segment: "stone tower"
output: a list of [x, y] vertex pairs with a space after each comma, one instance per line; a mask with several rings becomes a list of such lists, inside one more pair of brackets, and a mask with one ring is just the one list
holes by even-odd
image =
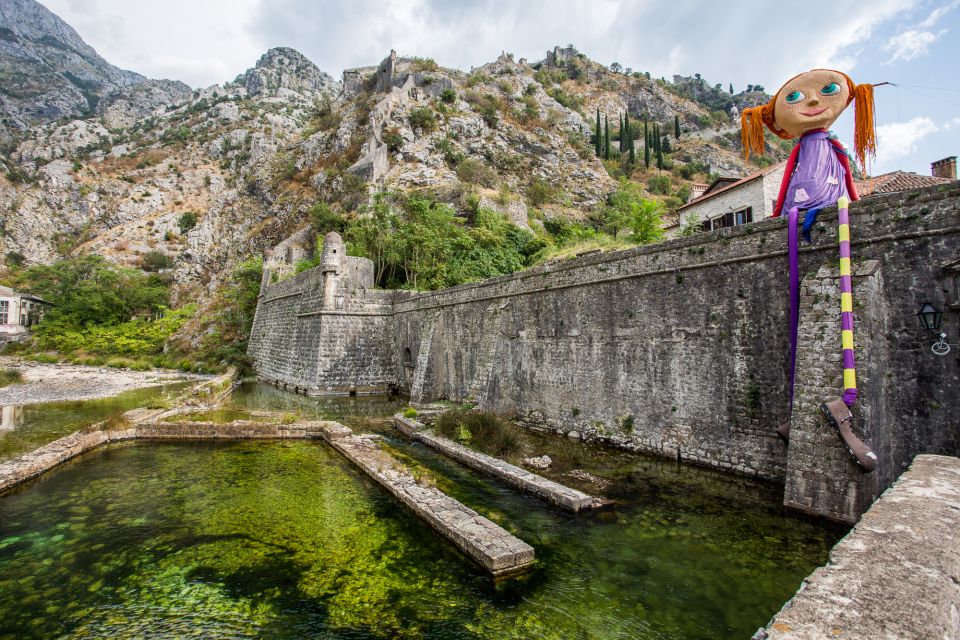
[[323, 251], [320, 262], [320, 269], [324, 279], [323, 310], [335, 309], [342, 305], [342, 296], [340, 292], [340, 280], [343, 273], [343, 266], [346, 250], [341, 236], [335, 232], [330, 232], [325, 235]]

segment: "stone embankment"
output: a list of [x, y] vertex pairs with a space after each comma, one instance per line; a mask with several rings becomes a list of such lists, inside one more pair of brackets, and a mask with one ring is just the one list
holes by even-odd
[[862, 517], [852, 531], [831, 550], [829, 563], [806, 578], [800, 590], [771, 621], [768, 626], [756, 633], [753, 640], [811, 640], [825, 638], [864, 639], [934, 639], [955, 640], [960, 638], [960, 468], [960, 458], [922, 454], [916, 457], [911, 466]]
[[397, 414], [393, 417], [395, 427], [413, 440], [418, 441], [465, 465], [490, 475], [508, 484], [557, 506], [575, 512], [586, 510], [605, 504], [605, 501], [568, 487], [501, 460], [476, 451], [435, 434], [422, 423]]
[[436, 488], [418, 480], [411, 471], [378, 446], [375, 436], [356, 435], [348, 428], [336, 422], [306, 421], [282, 424], [280, 414], [270, 415], [261, 412], [250, 419], [224, 423], [201, 421], [165, 421], [183, 411], [137, 409], [125, 413], [121, 428], [107, 429], [105, 423], [65, 436], [30, 453], [0, 465], [0, 494], [77, 456], [109, 443], [136, 440], [259, 439], [300, 439], [321, 438], [358, 467], [484, 569], [497, 578], [519, 574], [534, 564], [534, 549], [499, 526]]

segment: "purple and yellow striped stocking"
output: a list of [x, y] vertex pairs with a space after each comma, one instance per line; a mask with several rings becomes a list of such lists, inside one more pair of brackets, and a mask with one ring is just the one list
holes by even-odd
[[850, 408], [855, 404], [857, 396], [853, 332], [854, 326], [852, 292], [851, 250], [850, 243], [849, 199], [844, 195], [837, 201], [838, 213], [840, 263], [841, 333], [843, 368], [844, 403]]
[[[854, 405], [857, 395], [854, 355], [851, 253], [850, 243], [849, 198], [843, 195], [837, 200], [838, 212], [840, 264], [841, 334], [844, 390], [842, 399], [849, 408]], [[799, 211], [795, 206], [788, 211], [788, 242], [790, 297], [790, 365], [788, 382], [789, 386], [789, 412], [792, 413], [799, 317], [799, 239], [798, 235]]]

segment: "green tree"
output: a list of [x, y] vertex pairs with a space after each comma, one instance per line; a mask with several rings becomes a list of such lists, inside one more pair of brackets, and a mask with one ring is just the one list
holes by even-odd
[[614, 220], [624, 228], [629, 228], [631, 232], [630, 239], [638, 244], [647, 244], [658, 241], [663, 235], [661, 216], [663, 212], [662, 206], [657, 202], [643, 198], [640, 186], [623, 178], [618, 189], [608, 199], [607, 213], [608, 219]]
[[645, 140], [644, 145], [644, 163], [646, 168], [649, 168], [650, 164], [650, 138], [648, 128], [648, 123], [646, 119], [644, 121], [644, 136]]
[[732, 85], [732, 83], [730, 83], [729, 86], [729, 94], [732, 95], [734, 94], [734, 89]]
[[152, 250], [143, 255], [141, 259], [141, 266], [145, 271], [152, 272], [160, 271], [171, 267], [173, 263], [170, 257], [166, 254], [160, 251]]
[[674, 124], [674, 131], [675, 139], [679, 140], [681, 134], [679, 116], [675, 113]]
[[672, 149], [669, 141], [669, 137], [665, 134], [661, 142], [661, 148], [664, 153], [670, 153]]
[[157, 314], [169, 304], [169, 288], [163, 276], [145, 274], [138, 270], [114, 267], [99, 255], [66, 258], [51, 265], [33, 266], [20, 273], [8, 283], [15, 288], [27, 290], [54, 304], [46, 314], [43, 322], [56, 322], [73, 327], [102, 324], [107, 325], [127, 322], [137, 313]]
[[196, 213], [192, 211], [186, 211], [178, 219], [178, 224], [181, 234], [186, 234], [196, 226], [198, 218]]
[[598, 158], [602, 156], [602, 143], [601, 130], [600, 111], [598, 106], [596, 112], [595, 141], [595, 154]]
[[619, 120], [618, 141], [619, 145], [618, 147], [622, 158], [623, 152], [626, 151], [625, 122], [624, 115], [620, 115]]
[[342, 233], [346, 227], [346, 222], [344, 218], [325, 203], [319, 202], [312, 206], [308, 211], [312, 227], [315, 232], [319, 234], [325, 234], [332, 231]]
[[605, 113], [604, 120], [605, 120], [604, 127], [604, 159], [610, 159], [610, 152], [611, 148], [610, 141], [609, 122], [608, 118]]
[[663, 155], [662, 142], [659, 123], [654, 123], [653, 139], [656, 156], [656, 164], [657, 168], [662, 170], [664, 166], [663, 161]]

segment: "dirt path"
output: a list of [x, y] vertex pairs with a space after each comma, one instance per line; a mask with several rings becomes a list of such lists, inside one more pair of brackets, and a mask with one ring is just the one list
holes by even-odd
[[181, 381], [208, 379], [212, 377], [175, 371], [150, 371], [142, 372], [100, 367], [93, 367], [65, 364], [44, 364], [9, 356], [0, 358], [0, 368], [19, 369], [23, 375], [25, 382], [0, 388], [0, 405], [14, 405], [73, 400], [82, 400], [114, 396], [127, 390]]

